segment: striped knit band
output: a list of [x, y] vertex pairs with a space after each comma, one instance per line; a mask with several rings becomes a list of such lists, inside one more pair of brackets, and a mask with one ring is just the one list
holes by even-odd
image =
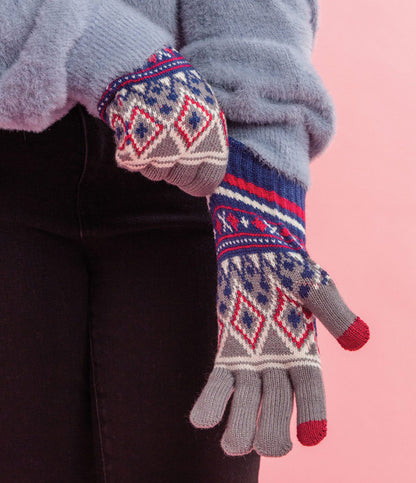
[[242, 143], [229, 136], [230, 150], [227, 172], [221, 184], [212, 195], [208, 198], [209, 208], [214, 221], [214, 231], [217, 247], [217, 256], [220, 257], [231, 251], [234, 256], [242, 249], [245, 253], [263, 251], [272, 248], [288, 248], [288, 241], [292, 250], [297, 246], [299, 250], [305, 249], [305, 201], [306, 191], [303, 186], [264, 164], [256, 154]]
[[98, 104], [97, 108], [101, 118], [108, 123], [106, 112], [107, 107], [114, 97], [118, 90], [122, 88], [129, 88], [132, 84], [137, 84], [151, 78], [154, 79], [167, 73], [180, 69], [184, 73], [188, 71], [194, 71], [194, 67], [174, 49], [170, 47], [165, 47], [150, 57], [145, 64], [139, 67], [137, 71], [125, 75], [112, 81], [107, 87]]

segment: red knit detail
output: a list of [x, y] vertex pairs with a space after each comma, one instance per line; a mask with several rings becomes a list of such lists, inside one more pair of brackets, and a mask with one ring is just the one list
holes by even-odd
[[[182, 69], [186, 67], [194, 67], [190, 64], [180, 64], [182, 65], [175, 66], [168, 69], [163, 70], [163, 74], [164, 74], [173, 70], [177, 70]], [[126, 85], [133, 83], [137, 83], [137, 79], [131, 78], [119, 84], [116, 90], [119, 90]], [[153, 70], [159, 65], [171, 61], [171, 58], [166, 60], [159, 63], [161, 64], [153, 65], [147, 69], [143, 69], [137, 72], [144, 72], [151, 69]], [[144, 77], [141, 77], [139, 83], [147, 79], [159, 76], [160, 72]], [[99, 103], [101, 103], [108, 93], [109, 85], [101, 97]], [[100, 117], [104, 120], [105, 109], [103, 109], [100, 114]], [[121, 77], [113, 81], [112, 81], [110, 85], [116, 84], [117, 80], [123, 78]], [[111, 99], [107, 102], [105, 108], [107, 106]], [[183, 59], [183, 57], [178, 57], [178, 59]]]
[[[178, 70], [185, 67], [194, 67], [190, 64], [182, 64], [178, 66], [174, 66], [168, 69], [163, 70], [163, 74], [164, 74], [173, 70]], [[148, 70], [153, 70], [161, 64], [169, 62], [172, 59], [168, 59], [168, 60], [163, 61], [146, 69], [143, 69], [137, 72], [145, 72]], [[133, 78], [131, 78], [121, 83], [120, 84], [118, 90], [125, 86], [125, 85], [136, 82], [137, 84], [137, 80]], [[140, 78], [140, 82], [141, 82], [146, 79], [156, 77], [160, 75], [160, 72], [146, 76], [144, 76]], [[111, 82], [114, 83], [115, 81]]]
[[[251, 232], [250, 232], [240, 231], [242, 232], [233, 233], [226, 235], [222, 236], [216, 243], [216, 247], [220, 246], [219, 245], [223, 240], [237, 238], [237, 237], [246, 236], [252, 237], [255, 235]], [[279, 241], [280, 245], [276, 245], [279, 246], [283, 246], [289, 249], [292, 249], [292, 246], [286, 243], [286, 241], [280, 237], [279, 236], [267, 233], [265, 234], [262, 233], [261, 236], [266, 239], [267, 238], [274, 239]], [[221, 233], [219, 229], [219, 233]], [[228, 218], [227, 219], [229, 222]]]
[[157, 61], [157, 56], [154, 54], [152, 54], [147, 60], [149, 61], [147, 62], [156, 63]]
[[303, 422], [297, 426], [297, 438], [303, 445], [308, 446], [312, 446], [318, 444], [326, 436], [327, 432], [327, 422], [324, 418], [324, 420], [318, 420]]
[[[252, 248], [274, 248], [272, 249], [281, 248], [292, 249], [292, 247], [287, 245], [271, 244], [245, 244], [243, 249]], [[241, 246], [237, 246], [235, 247], [231, 247], [223, 250], [217, 254], [218, 258], [222, 256], [223, 254], [228, 252], [230, 251], [241, 250]]]
[[218, 233], [221, 233], [222, 229], [222, 227], [221, 223], [217, 218], [216, 221], [216, 231], [217, 229]]
[[314, 332], [313, 322], [311, 321], [304, 325], [304, 330], [301, 337], [299, 338], [292, 334], [283, 322], [284, 319], [281, 318], [281, 313], [285, 305], [284, 300], [288, 301], [292, 306], [295, 306], [302, 310], [304, 316], [309, 320], [312, 316], [312, 312], [306, 311], [301, 307], [299, 303], [289, 297], [278, 287], [276, 287], [278, 294], [279, 305], [275, 311], [273, 317], [279, 326], [294, 344], [300, 349], [308, 336], [310, 332]]
[[[138, 112], [146, 117], [149, 121], [153, 123], [155, 127], [154, 135], [152, 135], [145, 145], [140, 148], [136, 143], [133, 136], [131, 134], [127, 134], [124, 139], [122, 144], [117, 147], [118, 150], [124, 150], [126, 145], [129, 140], [132, 145], [138, 156], [140, 156], [142, 152], [148, 148], [148, 147], [156, 138], [163, 131], [164, 127], [162, 124], [156, 122], [155, 118], [145, 111], [137, 106], [136, 106], [131, 113], [130, 120], [128, 124], [128, 130], [130, 130], [132, 126]], [[124, 125], [124, 120], [119, 114], [115, 114], [111, 121], [111, 125], [114, 130], [116, 129], [116, 123], [117, 121]]]
[[[264, 326], [265, 320], [265, 316], [258, 311], [244, 295], [240, 290], [237, 290], [237, 301], [235, 306], [235, 310], [232, 318], [230, 322], [234, 326], [237, 331], [241, 333], [245, 340], [249, 343], [253, 350], [255, 350], [258, 339], [261, 332]], [[241, 309], [241, 304], [242, 300], [249, 307], [254, 314], [256, 314], [260, 321], [257, 326], [257, 329], [252, 339], [245, 333], [244, 329], [240, 326], [239, 321], [239, 313]]]
[[[210, 124], [213, 119], [212, 113], [208, 112], [206, 108], [198, 102], [191, 98], [186, 94], [185, 97], [185, 102], [180, 113], [180, 115], [174, 123], [175, 126], [184, 139], [186, 144], [189, 149], [195, 141], [207, 128]], [[207, 117], [205, 124], [201, 130], [197, 132], [197, 134], [191, 138], [185, 130], [181, 126], [181, 122], [184, 121], [184, 118], [189, 108], [189, 104], [196, 105]]]
[[256, 217], [255, 220], [252, 221], [252, 224], [257, 228], [263, 232], [264, 232], [265, 228], [266, 230], [267, 225], [258, 217]]
[[272, 190], [267, 190], [243, 179], [235, 176], [230, 173], [227, 173], [224, 178], [223, 181], [228, 183], [233, 186], [235, 186], [241, 190], [244, 190], [251, 194], [253, 194], [270, 202], [274, 202], [278, 205], [294, 213], [303, 220], [305, 220], [305, 214], [303, 209], [295, 203], [281, 196]]
[[236, 217], [230, 212], [228, 213], [227, 219], [234, 229], [235, 230], [236, 230], [239, 223], [239, 219]]
[[[237, 213], [244, 213], [250, 215], [258, 215], [258, 213], [231, 206], [227, 204], [216, 205], [215, 209], [212, 214], [212, 218], [216, 218], [216, 213], [221, 209], [223, 209], [232, 210]], [[290, 237], [296, 240], [298, 244], [305, 248], [305, 244], [303, 240], [297, 236], [289, 232], [289, 229], [285, 232], [284, 232], [282, 228], [280, 228], [280, 229], [283, 235], [283, 233], [290, 233]], [[266, 220], [269, 225], [282, 227], [282, 223], [280, 222], [274, 222], [270, 220]], [[292, 249], [294, 249], [293, 246]]]
[[368, 325], [361, 319], [357, 316], [353, 323], [348, 327], [342, 335], [337, 338], [338, 341], [343, 348], [351, 351], [360, 349], [369, 339], [370, 335]]

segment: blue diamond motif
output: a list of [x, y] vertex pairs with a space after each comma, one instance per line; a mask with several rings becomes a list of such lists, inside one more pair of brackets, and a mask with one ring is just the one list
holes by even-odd
[[194, 111], [188, 121], [191, 126], [192, 124], [193, 129], [196, 129], [201, 119], [196, 113], [195, 111]]
[[247, 312], [245, 312], [243, 318], [242, 317], [242, 322], [250, 329], [253, 322], [252, 318], [251, 318]]
[[292, 326], [296, 329], [300, 322], [301, 322], [301, 318], [299, 314], [297, 314], [295, 308], [294, 310], [293, 308], [288, 317], [288, 321], [292, 324]]

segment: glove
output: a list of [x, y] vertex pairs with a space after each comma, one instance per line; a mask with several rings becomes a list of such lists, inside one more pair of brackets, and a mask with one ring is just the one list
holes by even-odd
[[131, 171], [139, 171], [150, 180], [163, 180], [177, 186], [185, 192], [194, 196], [204, 196], [212, 193], [224, 177], [228, 160], [228, 141], [225, 117], [211, 88], [194, 68], [174, 48], [166, 47], [152, 54], [144, 65], [134, 72], [113, 81], [107, 88], [98, 104], [98, 111], [101, 117], [115, 132], [116, 151], [115, 157], [118, 167]]
[[261, 162], [252, 149], [229, 137], [230, 155], [226, 175], [214, 193], [206, 198], [212, 218], [218, 264], [217, 281], [218, 346], [214, 366], [206, 384], [190, 412], [190, 421], [196, 428], [211, 428], [221, 421], [228, 401], [233, 393], [229, 417], [221, 442], [224, 453], [231, 455], [244, 455], [254, 450], [262, 456], [282, 456], [292, 449], [289, 427], [295, 393], [297, 409], [297, 438], [304, 445], [315, 445], [325, 437], [327, 428], [325, 398], [315, 320], [316, 315], [345, 350], [357, 350], [369, 340], [369, 327], [347, 307], [328, 273], [310, 258], [305, 247], [304, 188]]

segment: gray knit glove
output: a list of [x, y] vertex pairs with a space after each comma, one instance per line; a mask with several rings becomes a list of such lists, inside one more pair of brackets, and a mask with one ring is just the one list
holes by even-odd
[[197, 428], [211, 428], [221, 421], [228, 401], [233, 393], [230, 415], [221, 442], [223, 450], [230, 455], [243, 455], [254, 450], [262, 456], [282, 456], [292, 449], [289, 428], [295, 394], [297, 407], [297, 436], [302, 445], [315, 445], [325, 437], [327, 427], [325, 397], [314, 314], [318, 317], [345, 350], [357, 350], [365, 344], [370, 336], [368, 326], [347, 307], [328, 273], [310, 258], [305, 247], [305, 229], [304, 212], [305, 188], [261, 163], [250, 149], [230, 137], [230, 155], [227, 172], [221, 184], [208, 199], [215, 237], [218, 265], [217, 309], [218, 321], [218, 347], [213, 369], [190, 414], [191, 423]]
[[228, 159], [228, 142], [225, 117], [211, 88], [191, 64], [174, 49], [169, 46], [156, 52], [148, 58], [147, 62], [136, 71], [113, 81], [107, 88], [98, 105], [98, 110], [102, 119], [115, 131], [117, 166], [132, 171], [139, 171], [150, 180], [163, 180], [177, 186], [185, 192], [194, 196], [204, 196], [212, 193], [220, 183], [225, 173]]

